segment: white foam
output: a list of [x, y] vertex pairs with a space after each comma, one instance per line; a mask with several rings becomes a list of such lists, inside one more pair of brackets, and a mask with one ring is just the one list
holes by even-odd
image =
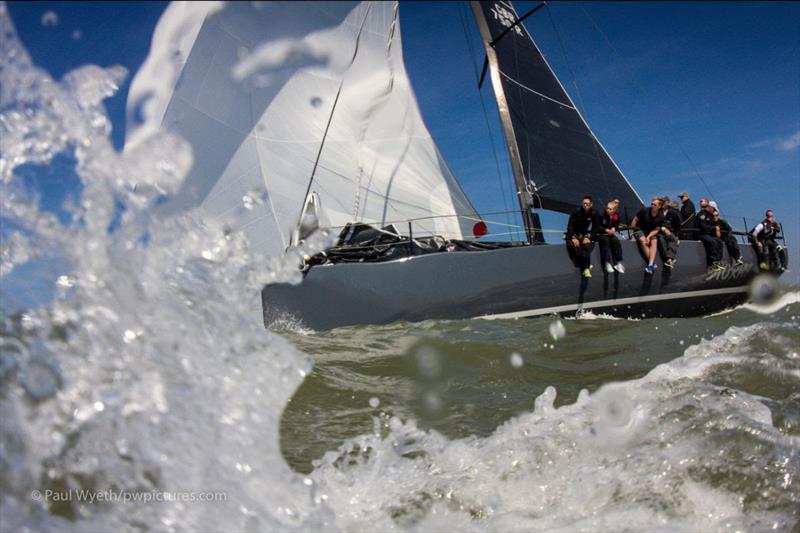
[[637, 318], [631, 317], [625, 318], [612, 316], [605, 313], [596, 313], [590, 310], [588, 310], [574, 316], [563, 318], [566, 320], [618, 320], [641, 321], [641, 318]]
[[773, 302], [769, 303], [761, 304], [747, 303], [742, 305], [743, 308], [760, 314], [772, 314], [787, 306], [800, 303], [800, 291], [791, 291], [783, 294]]
[[[798, 437], [788, 437], [773, 428], [771, 414], [760, 398], [741, 392], [725, 395], [723, 389], [705, 384], [703, 379], [713, 370], [742, 362], [751, 338], [770, 334], [775, 325], [759, 324], [745, 328], [732, 328], [717, 337], [688, 348], [680, 359], [660, 366], [641, 379], [605, 385], [592, 395], [582, 392], [575, 404], [554, 408], [555, 390], [549, 387], [537, 400], [534, 411], [509, 420], [488, 437], [448, 441], [434, 432], [421, 432], [416, 426], [395, 421], [386, 437], [366, 436], [351, 440], [311, 473], [321, 489], [330, 496], [338, 528], [359, 530], [365, 523], [378, 529], [446, 527], [453, 530], [555, 531], [627, 529], [702, 530], [755, 527], [765, 522], [787, 520], [784, 514], [743, 510], [740, 494], [697, 476], [709, 460], [707, 431], [748, 431], [781, 449], [800, 450]], [[370, 451], [347, 464], [340, 462], [353, 453], [355, 441]], [[402, 455], [412, 450], [422, 454], [413, 460]], [[695, 423], [705, 423], [706, 431], [691, 430]], [[686, 408], [697, 411], [693, 418], [686, 419]]]

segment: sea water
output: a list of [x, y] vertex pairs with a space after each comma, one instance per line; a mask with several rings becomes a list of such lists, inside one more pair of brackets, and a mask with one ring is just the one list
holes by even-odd
[[[135, 150], [121, 154], [109, 143], [109, 121], [101, 104], [129, 74], [118, 68], [81, 67], [56, 82], [34, 65], [19, 42], [4, 6], [0, 6], [2, 86], [0, 93], [0, 200], [2, 204], [2, 327], [0, 334], [0, 525], [3, 531], [258, 530], [436, 531], [795, 530], [800, 524], [800, 291], [783, 287], [769, 301], [702, 318], [622, 320], [591, 314], [570, 320], [550, 317], [514, 321], [429, 321], [313, 332], [290, 323], [267, 332], [257, 317], [259, 287], [274, 281], [299, 282], [298, 257], [327, 243], [324, 235], [282, 259], [257, 257], [238, 236], [187, 214], [168, 218], [152, 216], [162, 198], [175, 191], [192, 164], [191, 146], [161, 131]], [[55, 209], [26, 175], [49, 172], [75, 184]]]

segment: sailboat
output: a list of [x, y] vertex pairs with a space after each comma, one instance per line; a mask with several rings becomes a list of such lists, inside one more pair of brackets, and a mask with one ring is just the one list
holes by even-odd
[[[301, 264], [303, 282], [267, 284], [261, 294], [265, 325], [288, 319], [317, 330], [347, 326], [433, 319], [513, 318], [594, 311], [622, 317], [683, 316], [708, 313], [746, 301], [749, 281], [758, 273], [755, 253], [749, 245], [741, 245], [744, 264], [711, 271], [706, 268], [706, 253], [700, 241], [682, 241], [679, 265], [674, 269], [604, 273], [594, 252], [594, 278], [580, 277], [563, 244], [545, 244], [537, 211], [571, 212], [588, 193], [598, 206], [618, 198], [626, 224], [644, 203], [597, 138], [526, 29], [522, 19], [511, 4], [500, 0], [470, 3], [486, 52], [483, 74], [489, 77], [498, 106], [526, 239], [522, 242], [489, 242], [485, 225], [454, 177], [423, 122], [404, 64], [397, 2], [346, 2], [230, 3], [193, 17], [174, 56], [181, 66], [172, 94], [157, 111], [162, 126], [183, 135], [194, 147], [195, 165], [183, 186], [165, 206], [168, 211], [198, 206], [207, 217], [245, 234], [255, 250], [281, 256], [320, 229], [339, 234], [336, 245]], [[621, 243], [627, 259], [641, 257], [634, 241]], [[128, 102], [135, 101], [145, 83], [136, 77]], [[158, 27], [172, 27], [169, 8]]]

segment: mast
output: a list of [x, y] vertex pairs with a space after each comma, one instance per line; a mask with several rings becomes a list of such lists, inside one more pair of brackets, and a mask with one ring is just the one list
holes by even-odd
[[508, 104], [500, 77], [497, 57], [494, 47], [494, 41], [479, 1], [473, 0], [471, 5], [486, 51], [486, 58], [489, 66], [492, 85], [495, 94], [502, 126], [511, 164], [527, 240], [529, 243], [540, 242], [544, 241], [538, 214], [534, 211], [534, 197], [533, 192], [536, 188], [535, 184], [528, 180], [525, 175], [515, 134]]

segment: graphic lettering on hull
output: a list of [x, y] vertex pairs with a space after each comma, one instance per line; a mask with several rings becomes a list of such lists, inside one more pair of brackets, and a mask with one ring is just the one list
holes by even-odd
[[708, 272], [705, 277], [705, 281], [722, 281], [733, 280], [746, 277], [753, 270], [753, 264], [745, 263], [741, 265], [730, 266], [722, 270], [716, 270]]

